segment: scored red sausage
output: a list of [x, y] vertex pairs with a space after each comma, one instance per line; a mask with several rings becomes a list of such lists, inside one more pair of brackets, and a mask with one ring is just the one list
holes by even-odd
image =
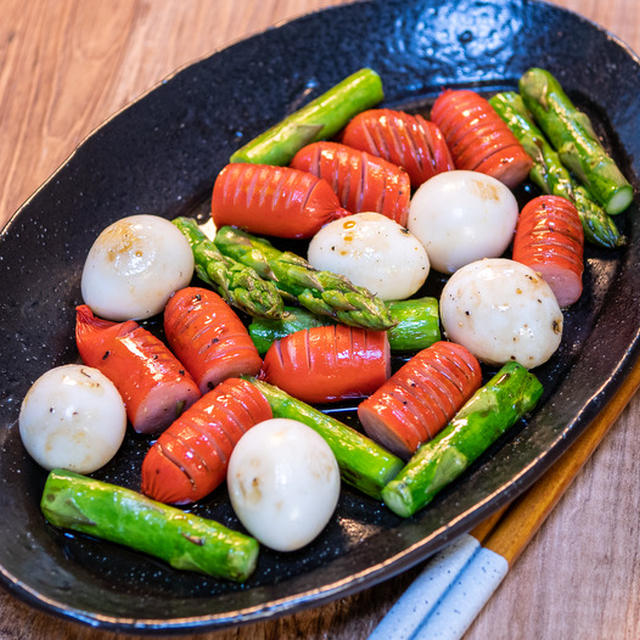
[[243, 323], [227, 303], [215, 292], [200, 287], [188, 287], [178, 291], [169, 301], [164, 310], [164, 329], [169, 345], [199, 386], [201, 393], [206, 393], [226, 378], [245, 374], [254, 375], [258, 373], [263, 362]]
[[414, 115], [389, 109], [371, 109], [363, 112], [354, 117], [344, 130], [342, 137], [343, 144], [375, 155], [403, 168], [409, 174], [412, 186], [417, 187], [436, 174], [453, 169], [454, 165], [448, 147], [438, 126], [419, 115]]
[[206, 394], [193, 405], [164, 432], [148, 451], [142, 465], [141, 492], [158, 501], [174, 504], [185, 504], [201, 499], [221, 484], [225, 477], [229, 458], [236, 444], [245, 432], [258, 423], [273, 417], [269, 404], [255, 386], [240, 378], [229, 378]]
[[463, 405], [480, 386], [482, 376], [479, 362], [465, 347], [451, 342], [439, 341], [418, 353], [405, 364], [372, 395], [358, 406], [358, 416], [367, 435], [401, 457], [409, 458], [421, 444], [434, 437], [453, 417]]
[[240, 227], [252, 233], [263, 234], [285, 238], [307, 238], [312, 236], [325, 224], [350, 213], [342, 208], [337, 196], [326, 181], [309, 173], [286, 167], [240, 163], [233, 163], [224, 167], [215, 180], [212, 196], [212, 217], [216, 227], [231, 225]]
[[266, 353], [260, 377], [284, 390], [295, 397], [309, 403], [335, 402], [341, 399], [363, 397], [377, 389], [390, 376], [390, 350], [386, 332], [361, 329], [342, 325], [333, 325], [301, 330], [275, 341]]
[[201, 396], [198, 388], [191, 376], [163, 342], [132, 320], [116, 323], [95, 317], [88, 305], [81, 305], [76, 308], [76, 340], [78, 351], [84, 363], [99, 370], [114, 383], [124, 401], [128, 418], [136, 432], [150, 433], [162, 430], [174, 421], [184, 409], [194, 403]]
[[457, 169], [477, 171], [492, 176], [512, 188], [524, 180], [532, 166], [532, 160], [507, 126], [485, 98], [470, 90], [446, 90], [438, 96], [431, 110], [431, 119], [441, 130], [447, 143]]
[[342, 144], [331, 142], [317, 142], [306, 146], [296, 153], [291, 163], [293, 168], [309, 172], [327, 181], [338, 196], [343, 207], [354, 213], [363, 212], [377, 212], [393, 220], [402, 226], [406, 226], [410, 201], [411, 186], [408, 174], [398, 166], [371, 154]]
[[539, 273], [552, 289], [560, 306], [564, 307], [572, 304], [578, 300], [582, 292], [584, 232], [579, 215], [573, 203], [564, 198], [551, 195], [542, 195], [528, 202], [522, 210], [518, 219], [513, 248], [513, 259], [530, 267]]

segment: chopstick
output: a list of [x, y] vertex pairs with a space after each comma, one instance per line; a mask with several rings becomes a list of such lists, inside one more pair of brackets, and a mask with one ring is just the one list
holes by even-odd
[[583, 466], [593, 453], [640, 385], [640, 361], [638, 361], [618, 391], [571, 447], [546, 473], [543, 477], [518, 499], [494, 513], [467, 534], [463, 535], [429, 561], [424, 569], [389, 611], [370, 635], [368, 640], [452, 640], [461, 638], [514, 564]]
[[463, 574], [466, 568], [475, 558], [483, 543], [499, 521], [509, 505], [505, 505], [482, 522], [469, 532], [460, 536], [443, 550], [435, 555], [389, 611], [370, 635], [368, 640], [407, 640], [414, 637], [415, 632], [435, 609], [449, 591], [456, 579]]

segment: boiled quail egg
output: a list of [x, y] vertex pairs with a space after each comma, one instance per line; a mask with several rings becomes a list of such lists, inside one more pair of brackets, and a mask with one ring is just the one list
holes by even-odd
[[192, 278], [194, 269], [194, 259], [189, 243], [183, 235], [170, 221], [155, 215], [136, 215], [120, 219], [103, 230], [95, 241], [87, 256], [82, 275], [81, 284], [82, 298], [97, 316], [116, 321], [147, 318], [161, 312], [170, 296], [176, 291], [188, 285]]
[[35, 381], [23, 400], [19, 416], [19, 430], [22, 441], [28, 453], [45, 469], [62, 468], [80, 473], [91, 473], [106, 464], [116, 454], [124, 438], [126, 427], [126, 414], [123, 400], [112, 382], [96, 369], [84, 365], [70, 364], [49, 370]]
[[503, 183], [490, 176], [478, 172], [457, 170], [438, 174], [421, 185], [412, 198], [409, 211], [408, 228], [422, 243], [426, 249], [432, 267], [437, 271], [448, 274], [473, 261], [484, 258], [493, 258], [501, 256], [511, 241], [515, 230], [518, 214], [518, 206], [515, 197]]
[[464, 346], [480, 360], [491, 365], [500, 365], [510, 361], [516, 361], [527, 368], [533, 368], [547, 361], [560, 345], [563, 326], [563, 316], [552, 290], [540, 275], [526, 265], [507, 259], [481, 259], [465, 266], [453, 274], [443, 289], [440, 300], [440, 310], [443, 327], [449, 339]]
[[278, 551], [293, 551], [311, 542], [325, 527], [334, 511], [338, 500], [340, 484], [339, 469], [334, 455], [324, 439], [309, 427], [295, 420], [276, 418], [259, 423], [245, 433], [234, 448], [227, 471], [227, 485], [233, 509], [247, 530], [263, 544]]
[[380, 213], [365, 212], [344, 217], [325, 225], [311, 240], [308, 250], [308, 260], [316, 269], [332, 271], [345, 276], [354, 284], [364, 287], [384, 300], [398, 300], [408, 298], [422, 286], [428, 275], [430, 266], [426, 251], [419, 241], [408, 230]]

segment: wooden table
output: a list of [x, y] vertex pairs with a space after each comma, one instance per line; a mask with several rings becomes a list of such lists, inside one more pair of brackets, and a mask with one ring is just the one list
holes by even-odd
[[[341, 3], [337, 0], [47, 0], [0, 0], [0, 200], [0, 226], [96, 126], [177, 68], [276, 23], [316, 9]], [[636, 461], [640, 446], [640, 395], [636, 395], [605, 441], [465, 637], [469, 640], [537, 638], [622, 639], [640, 638], [640, 475]], [[365, 638], [415, 574], [417, 569], [353, 597], [278, 620], [200, 636], [209, 640], [292, 638]], [[58, 638], [111, 640], [119, 635], [98, 631], [41, 614], [0, 590], [0, 639], [54, 640]], [[556, 0], [557, 4], [576, 11], [602, 25], [640, 52], [640, 3], [636, 0]]]

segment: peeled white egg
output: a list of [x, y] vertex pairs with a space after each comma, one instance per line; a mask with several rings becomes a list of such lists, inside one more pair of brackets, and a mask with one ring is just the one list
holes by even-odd
[[429, 272], [429, 260], [423, 246], [408, 230], [385, 216], [372, 212], [365, 212], [344, 217], [327, 224], [312, 238], [308, 250], [308, 260], [316, 269], [332, 271], [345, 276], [353, 283], [366, 288], [384, 300], [396, 300], [408, 298], [423, 285]]
[[515, 230], [518, 214], [518, 206], [514, 195], [503, 183], [488, 175], [471, 171], [456, 170], [438, 174], [421, 185], [411, 199], [408, 221], [408, 228], [424, 245], [433, 268], [443, 273], [452, 273], [464, 265], [482, 258], [492, 258], [501, 256], [511, 241]]
[[242, 436], [232, 453], [227, 472], [228, 491], [234, 511], [248, 531], [263, 544], [278, 551], [293, 551], [311, 542], [324, 528], [334, 511], [338, 500], [340, 485], [339, 469], [334, 455], [322, 437], [309, 427], [295, 420], [274, 418], [255, 425]]
[[83, 300], [98, 316], [115, 321], [147, 318], [161, 312], [169, 298], [174, 292], [188, 285], [192, 278], [194, 269], [194, 259], [189, 243], [183, 235], [169, 220], [153, 215], [135, 215], [118, 220], [102, 231], [89, 251], [82, 274], [81, 287]]
[[443, 327], [449, 339], [464, 346], [480, 360], [491, 365], [500, 365], [511, 360], [517, 361], [527, 368], [533, 368], [547, 361], [559, 346], [562, 334], [563, 316], [554, 294], [548, 284], [534, 271], [526, 265], [507, 259], [484, 259], [466, 265], [453, 274], [443, 289], [440, 300], [440, 310]]
[[34, 382], [23, 400], [19, 417], [19, 430], [22, 441], [29, 454], [45, 469], [62, 468], [80, 473], [91, 473], [104, 465], [115, 455], [123, 441], [127, 424], [124, 403], [114, 384], [98, 370], [84, 365], [70, 364], [49, 370]]

